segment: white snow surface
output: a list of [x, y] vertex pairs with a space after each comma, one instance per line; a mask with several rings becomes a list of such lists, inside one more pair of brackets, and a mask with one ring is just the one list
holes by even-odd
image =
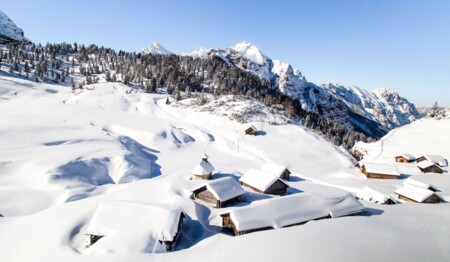
[[212, 174], [212, 173], [214, 170], [214, 168], [212, 164], [203, 160], [198, 164], [191, 170], [191, 174], [196, 175], [205, 175]]
[[230, 177], [223, 177], [217, 179], [208, 181], [205, 183], [191, 190], [191, 192], [206, 186], [207, 189], [213, 194], [215, 198], [221, 201], [225, 201], [241, 195], [245, 193], [245, 191], [238, 182], [234, 179]]
[[249, 185], [264, 192], [266, 190], [272, 185], [279, 179], [276, 175], [252, 168], [251, 168], [246, 172], [245, 172], [243, 176], [239, 179], [240, 181]]
[[146, 54], [167, 55], [169, 55], [173, 53], [169, 51], [165, 48], [159, 43], [155, 42], [156, 43], [153, 43], [147, 48], [141, 50], [141, 53]]
[[436, 187], [430, 184], [423, 182], [419, 181], [415, 178], [409, 178], [405, 180], [406, 181], [402, 183], [402, 186], [411, 185], [426, 189], [433, 189], [432, 191], [436, 190]]
[[322, 218], [329, 216], [333, 218], [349, 215], [361, 212], [365, 210], [364, 206], [357, 201], [351, 194], [347, 194], [332, 197], [326, 196], [313, 196], [306, 194], [298, 194], [290, 196], [280, 197], [261, 201], [256, 205], [239, 209], [233, 210], [229, 212], [235, 226], [240, 231], [269, 227], [276, 229], [295, 224], [302, 223], [312, 220]]
[[159, 243], [159, 241], [172, 241], [178, 230], [178, 223], [182, 212], [182, 208], [170, 207], [162, 207], [154, 205], [145, 205], [136, 203], [121, 201], [106, 201], [100, 203], [95, 212], [87, 228], [85, 233], [89, 235], [104, 236], [90, 247], [84, 250], [84, 254], [100, 254], [112, 252], [127, 253], [141, 252], [160, 253], [166, 251], [164, 244]]
[[28, 39], [24, 37], [24, 33], [22, 29], [18, 27], [17, 26], [6, 14], [1, 11], [0, 12], [0, 43], [4, 43], [3, 44], [11, 42], [29, 42], [29, 40]]
[[376, 190], [370, 187], [368, 187], [366, 186], [356, 194], [356, 197], [359, 199], [368, 201], [379, 204], [384, 204], [388, 202], [391, 197]]
[[[33, 82], [22, 79], [9, 77], [0, 72], [0, 241], [2, 261], [181, 261], [201, 261], [208, 257], [216, 261], [273, 260], [298, 261], [298, 257], [311, 261], [373, 261], [390, 260], [407, 261], [448, 260], [450, 251], [447, 247], [450, 242], [450, 215], [448, 203], [433, 205], [414, 205], [402, 204], [390, 206], [364, 202], [367, 210], [360, 215], [341, 218], [312, 221], [299, 226], [253, 233], [238, 237], [231, 237], [221, 232], [220, 210], [197, 203], [189, 198], [190, 190], [203, 181], [190, 181], [186, 179], [193, 164], [198, 162], [198, 152], [207, 152], [214, 157], [215, 176], [239, 178], [246, 170], [271, 162], [288, 167], [292, 173], [287, 195], [310, 195], [314, 197], [325, 195], [335, 198], [347, 192], [355, 193], [366, 185], [381, 192], [393, 193], [403, 182], [403, 178], [396, 180], [367, 179], [353, 164], [353, 160], [343, 151], [301, 126], [289, 124], [280, 126], [264, 124], [265, 136], [246, 136], [243, 131], [248, 126], [224, 116], [165, 105], [166, 95], [144, 93], [117, 83], [95, 84], [73, 94], [68, 87]], [[106, 201], [120, 201], [165, 207], [181, 207], [188, 216], [174, 251], [169, 253], [128, 252], [119, 248], [97, 255], [86, 255], [85, 232], [99, 204]], [[394, 130], [378, 142], [364, 145], [367, 152], [366, 161], [396, 165], [403, 173], [418, 179], [436, 179], [426, 182], [440, 188], [439, 197], [450, 191], [447, 175], [424, 175], [417, 171], [410, 173], [404, 171], [417, 169], [414, 164], [395, 163], [393, 157], [402, 152], [409, 152], [414, 155], [438, 154], [448, 159], [450, 155], [450, 120], [424, 119]], [[226, 209], [230, 211], [257, 205], [266, 198], [277, 198], [247, 191], [238, 205]], [[255, 121], [251, 123], [258, 127], [263, 123]], [[149, 238], [145, 243], [152, 246]]]

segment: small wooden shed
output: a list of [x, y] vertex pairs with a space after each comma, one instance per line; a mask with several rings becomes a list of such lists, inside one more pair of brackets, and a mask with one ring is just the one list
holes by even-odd
[[434, 192], [438, 191], [438, 189], [434, 186], [428, 183], [423, 182], [411, 177], [407, 178], [402, 184], [402, 186], [411, 185], [426, 189], [430, 190]]
[[285, 167], [274, 163], [272, 163], [266, 162], [260, 169], [260, 170], [274, 175], [284, 180], [289, 180], [291, 172]]
[[399, 199], [410, 202], [423, 203], [440, 203], [441, 201], [440, 197], [436, 195], [433, 191], [413, 185], [409, 184], [407, 184], [397, 189], [395, 192], [399, 197]]
[[86, 235], [88, 238], [88, 247], [91, 249], [97, 249], [101, 252], [105, 250], [115, 250], [126, 249], [131, 251], [138, 252], [145, 250], [149, 244], [154, 246], [154, 252], [163, 252], [172, 250], [176, 242], [181, 231], [185, 215], [181, 208], [165, 207], [146, 205], [123, 201], [106, 201], [99, 204], [90, 222], [86, 231]]
[[245, 132], [246, 135], [254, 135], [256, 136], [258, 131], [256, 127], [252, 125], [246, 129]]
[[434, 163], [439, 166], [441, 167], [445, 167], [448, 166], [448, 162], [445, 158], [440, 155], [424, 155], [422, 156], [417, 158], [417, 163], [427, 160]]
[[396, 166], [382, 164], [374, 163], [369, 163], [363, 162], [365, 163], [360, 163], [361, 170], [365, 176], [369, 178], [390, 179], [396, 179], [400, 176], [400, 172]]
[[444, 171], [441, 167], [434, 163], [430, 161], [426, 160], [423, 160], [417, 163], [417, 167], [424, 173], [438, 173], [442, 174]]
[[203, 201], [212, 205], [217, 208], [221, 208], [231, 204], [235, 202], [239, 202], [241, 195], [245, 193], [245, 191], [237, 181], [230, 177], [225, 177], [223, 178], [216, 179], [208, 182], [195, 188], [191, 191], [193, 199], [199, 199]]
[[212, 173], [214, 170], [214, 166], [210, 163], [208, 159], [209, 157], [208, 155], [204, 154], [200, 163], [195, 166], [191, 171], [191, 175], [190, 180], [208, 180], [212, 178]]
[[396, 156], [395, 155], [395, 160], [396, 162], [409, 163], [416, 161], [416, 159], [413, 155], [406, 153], [404, 153], [404, 154]]
[[251, 168], [240, 178], [241, 185], [251, 189], [259, 193], [269, 194], [276, 195], [285, 195], [288, 187], [288, 185], [275, 175], [267, 173], [263, 171]]

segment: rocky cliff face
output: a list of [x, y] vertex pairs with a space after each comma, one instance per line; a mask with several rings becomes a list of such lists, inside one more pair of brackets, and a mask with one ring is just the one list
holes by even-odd
[[24, 43], [29, 43], [30, 41], [26, 38], [24, 37], [24, 33], [22, 29], [16, 26], [16, 25], [7, 15], [0, 11], [0, 44], [17, 43], [26, 42]]

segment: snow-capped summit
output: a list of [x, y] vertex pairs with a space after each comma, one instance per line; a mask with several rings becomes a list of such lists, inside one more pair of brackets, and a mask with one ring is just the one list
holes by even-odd
[[260, 65], [263, 65], [269, 58], [262, 53], [257, 47], [246, 41], [243, 42], [239, 43], [238, 43], [234, 46], [231, 49], [237, 52], [243, 57], [251, 61]]
[[156, 42], [154, 43], [153, 43], [147, 48], [141, 50], [141, 53], [146, 54], [151, 54], [164, 55], [168, 55], [173, 53], [169, 51], [160, 44]]
[[0, 12], [0, 44], [15, 43], [24, 42], [28, 43], [31, 41], [24, 37], [24, 33], [22, 29], [18, 27], [17, 26], [6, 14], [1, 11]]
[[211, 48], [201, 47], [194, 49], [187, 53], [182, 55], [190, 56], [194, 58], [198, 58], [205, 59], [207, 58], [209, 54], [212, 50]]

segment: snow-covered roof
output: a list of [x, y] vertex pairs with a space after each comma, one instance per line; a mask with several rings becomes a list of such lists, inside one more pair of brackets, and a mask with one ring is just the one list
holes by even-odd
[[256, 131], [257, 131], [257, 128], [253, 125], [250, 126], [246, 129], [249, 130], [247, 129], [252, 129]]
[[213, 194], [215, 198], [221, 201], [225, 201], [241, 195], [245, 193], [245, 191], [237, 181], [230, 177], [223, 177], [215, 180], [211, 180], [191, 190], [191, 192], [196, 191], [201, 188], [206, 187]]
[[372, 188], [366, 186], [361, 190], [357, 192], [356, 196], [359, 200], [360, 199], [372, 202], [377, 203], [383, 204], [388, 202], [390, 199], [392, 200], [389, 196], [382, 193]]
[[286, 167], [273, 163], [266, 162], [260, 169], [260, 170], [277, 176], [278, 177], [280, 177], [286, 169]]
[[202, 161], [194, 167], [191, 171], [191, 174], [196, 175], [207, 175], [211, 174], [214, 170], [214, 168], [210, 162], [204, 161]]
[[373, 163], [369, 163], [365, 162], [362, 164], [365, 168], [367, 173], [384, 174], [394, 176], [400, 176], [400, 173], [397, 167], [395, 166], [383, 164]]
[[430, 190], [419, 187], [414, 185], [408, 184], [406, 184], [395, 191], [396, 194], [406, 197], [413, 200], [417, 202], [422, 202], [434, 194], [434, 192]]
[[274, 183], [278, 180], [282, 181], [275, 175], [271, 174], [270, 174], [266, 172], [252, 168], [250, 168], [240, 179], [240, 181], [253, 187], [264, 192], [265, 191]]
[[[128, 248], [133, 249], [135, 248], [141, 250], [138, 246], [148, 245], [149, 241], [153, 241], [153, 244], [159, 246], [158, 241], [172, 241], [177, 232], [179, 220], [182, 212], [182, 208], [166, 208], [158, 206], [140, 204], [122, 201], [106, 201], [99, 204], [86, 230], [86, 234], [104, 236], [101, 240], [94, 245], [98, 244], [104, 249]], [[161, 246], [161, 250], [166, 250]]]
[[254, 205], [246, 207], [234, 209], [223, 214], [229, 213], [238, 231], [242, 231], [266, 227], [279, 228], [312, 220], [329, 216], [334, 218], [354, 214], [365, 210], [364, 206], [350, 194], [346, 194], [342, 195], [322, 197], [305, 194], [298, 194], [258, 201], [258, 203]]
[[424, 169], [435, 165], [438, 166], [433, 162], [428, 160], [424, 160], [422, 161], [421, 161], [417, 163], [417, 167], [422, 168], [420, 169]]
[[430, 189], [437, 190], [433, 185], [423, 182], [417, 180], [413, 178], [409, 177], [409, 178], [405, 180], [402, 184], [403, 186], [410, 185], [411, 185], [426, 189]]
[[[448, 164], [447, 160], [445, 159], [440, 155], [426, 155], [422, 156], [424, 157], [429, 161], [444, 167], [445, 166], [449, 165]], [[422, 160], [421, 162], [423, 162]]]
[[400, 155], [395, 156], [398, 157], [402, 157], [410, 161], [414, 161], [416, 158], [412, 155], [408, 153], [404, 153]]

